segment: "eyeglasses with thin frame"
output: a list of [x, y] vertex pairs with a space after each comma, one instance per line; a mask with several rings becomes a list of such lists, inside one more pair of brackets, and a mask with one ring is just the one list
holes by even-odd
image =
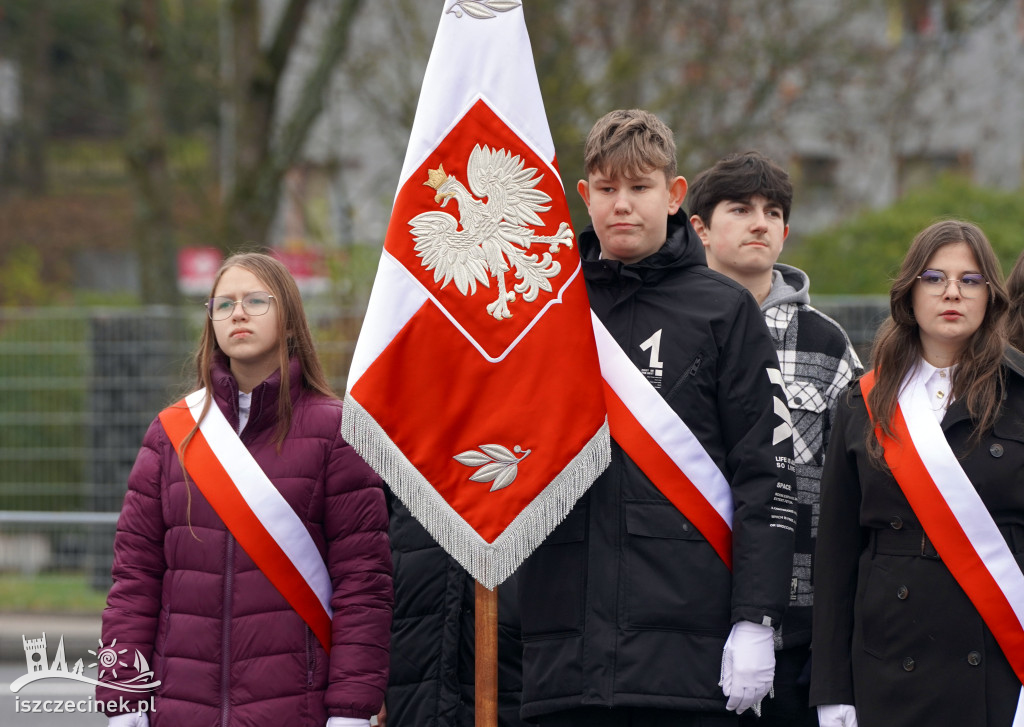
[[924, 290], [931, 295], [940, 296], [944, 294], [950, 282], [956, 283], [958, 289], [961, 296], [966, 299], [975, 298], [987, 291], [988, 282], [982, 273], [966, 273], [959, 279], [949, 278], [941, 270], [924, 270], [917, 278], [921, 283]]
[[212, 297], [207, 301], [206, 305], [210, 319], [216, 321], [226, 319], [232, 315], [237, 304], [241, 304], [244, 312], [251, 316], [260, 316], [265, 314], [269, 311], [273, 295], [263, 291], [249, 292], [239, 300], [221, 296]]

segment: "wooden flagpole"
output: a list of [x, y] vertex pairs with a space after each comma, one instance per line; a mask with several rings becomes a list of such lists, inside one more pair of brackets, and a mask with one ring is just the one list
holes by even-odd
[[498, 612], [497, 589], [489, 590], [479, 582], [475, 583], [475, 727], [498, 727]]

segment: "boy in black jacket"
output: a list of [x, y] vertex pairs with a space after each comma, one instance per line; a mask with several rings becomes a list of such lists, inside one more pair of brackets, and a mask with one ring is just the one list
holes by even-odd
[[[657, 395], [670, 407], [668, 429], [676, 432], [679, 421], [723, 476], [693, 483], [699, 491], [725, 492], [732, 571], [694, 522], [693, 514], [711, 501], [691, 503], [665, 492], [678, 486], [674, 478], [647, 477], [658, 468], [646, 452], [628, 454], [613, 440], [612, 464], [518, 572], [524, 646], [523, 717], [547, 726], [736, 724], [736, 713], [757, 707], [771, 687], [774, 671], [772, 632], [787, 603], [795, 518], [791, 431], [774, 348], [755, 301], [743, 287], [706, 267], [703, 247], [681, 209], [687, 181], [677, 174], [672, 132], [648, 111], [626, 110], [606, 114], [591, 130], [584, 149], [587, 178], [577, 185], [594, 222], [578, 238], [588, 292], [596, 316], [642, 375], [640, 396]], [[669, 456], [677, 453], [678, 441], [661, 441]]]

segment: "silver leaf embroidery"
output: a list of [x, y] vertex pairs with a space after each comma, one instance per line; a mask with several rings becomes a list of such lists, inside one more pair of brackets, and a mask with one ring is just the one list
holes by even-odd
[[484, 445], [480, 445], [480, 449], [491, 458], [499, 462], [517, 462], [518, 460], [514, 454], [504, 446], [495, 444], [488, 444]]
[[474, 450], [471, 450], [455, 456], [454, 459], [460, 463], [467, 466], [476, 467], [486, 464], [489, 462], [493, 461], [491, 458], [481, 453]]
[[466, 466], [479, 468], [468, 478], [472, 481], [485, 483], [492, 482], [491, 492], [502, 489], [512, 484], [518, 475], [518, 465], [530, 454], [532, 450], [523, 451], [518, 444], [511, 450], [501, 444], [480, 444], [480, 451], [474, 450], [468, 450], [452, 457], [458, 462]]
[[455, 14], [456, 18], [461, 18], [464, 11], [470, 17], [478, 19], [487, 19], [496, 17], [496, 12], [505, 12], [520, 7], [521, 3], [515, 0], [457, 0], [446, 12]]

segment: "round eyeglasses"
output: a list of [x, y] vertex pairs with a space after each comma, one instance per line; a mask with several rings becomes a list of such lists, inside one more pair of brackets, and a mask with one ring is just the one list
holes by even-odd
[[940, 296], [944, 294], [950, 282], [955, 283], [961, 296], [966, 299], [975, 298], [987, 290], [988, 282], [981, 273], [969, 273], [962, 275], [960, 279], [948, 278], [942, 271], [934, 270], [926, 270], [916, 278], [921, 281], [923, 289], [929, 294], [935, 296]]
[[237, 304], [241, 304], [244, 312], [251, 316], [260, 316], [266, 314], [269, 310], [271, 302], [274, 296], [266, 292], [249, 292], [240, 301], [228, 297], [220, 296], [210, 298], [206, 305], [210, 319], [216, 321], [226, 319], [232, 315]]

